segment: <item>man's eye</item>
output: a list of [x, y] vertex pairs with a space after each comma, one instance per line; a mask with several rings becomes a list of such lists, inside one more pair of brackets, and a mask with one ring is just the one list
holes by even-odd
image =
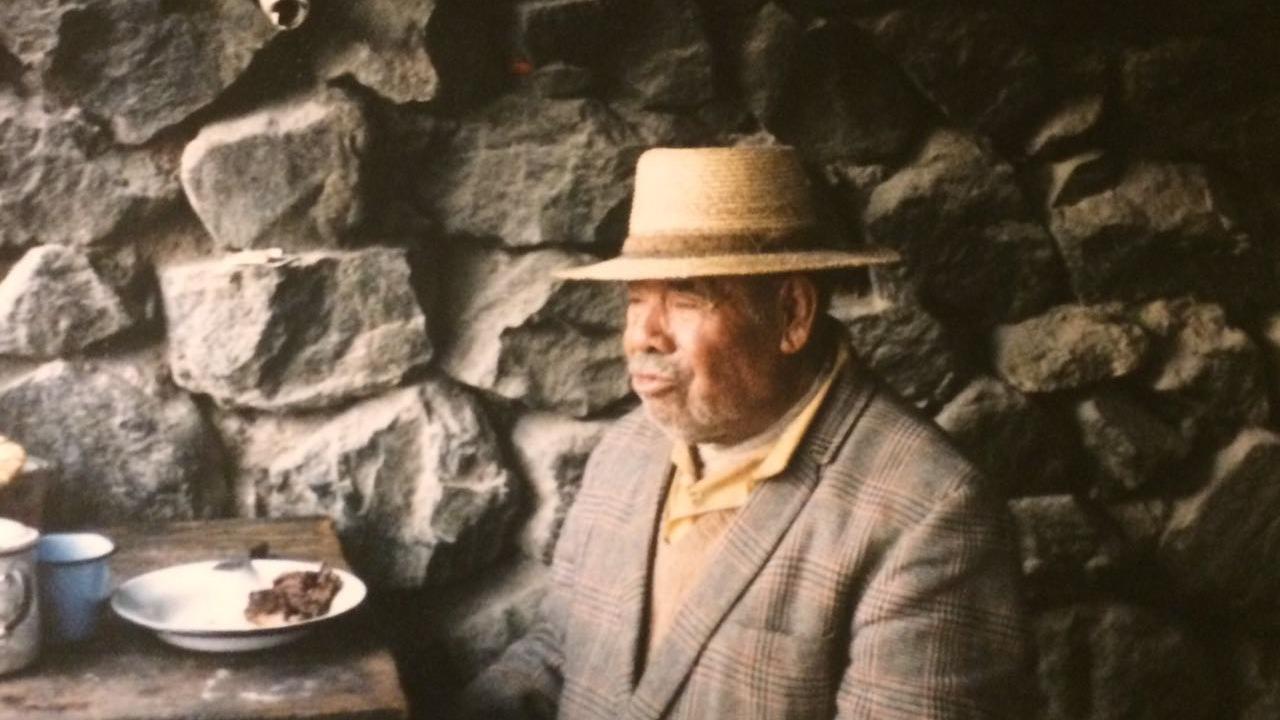
[[698, 296], [689, 294], [673, 294], [669, 301], [672, 307], [680, 309], [696, 309], [701, 307], [706, 303], [704, 299]]

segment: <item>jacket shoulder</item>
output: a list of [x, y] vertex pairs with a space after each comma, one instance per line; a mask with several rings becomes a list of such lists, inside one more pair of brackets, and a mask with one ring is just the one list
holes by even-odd
[[860, 417], [833, 453], [827, 474], [835, 481], [847, 484], [847, 490], [862, 498], [873, 498], [879, 504], [893, 506], [903, 514], [906, 522], [916, 520], [944, 498], [956, 492], [986, 493], [985, 483], [980, 472], [956, 447], [950, 438], [931, 420], [909, 405], [881, 382], [873, 379], [873, 393]]

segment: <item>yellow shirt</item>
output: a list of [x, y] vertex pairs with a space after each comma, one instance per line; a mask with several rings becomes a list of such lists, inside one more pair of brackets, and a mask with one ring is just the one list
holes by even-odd
[[746, 454], [729, 468], [700, 479], [696, 451], [692, 446], [678, 443], [673, 449], [671, 460], [675, 468], [663, 515], [662, 536], [665, 541], [671, 542], [687, 531], [694, 518], [707, 513], [739, 508], [745, 505], [751, 494], [760, 483], [782, 472], [794, 454], [828, 392], [836, 375], [848, 360], [849, 350], [840, 343], [835, 361], [806, 405], [781, 432], [776, 441]]
[[679, 443], [673, 450], [672, 459], [675, 469], [666, 501], [660, 538], [656, 545], [649, 608], [649, 641], [640, 660], [642, 666], [670, 627], [682, 601], [701, 575], [704, 568], [741, 508], [758, 485], [783, 471], [796, 451], [838, 373], [851, 355], [849, 349], [841, 344], [831, 368], [815, 384], [803, 406], [790, 420], [780, 419], [784, 426], [774, 439], [736, 456], [727, 467], [698, 480], [699, 469], [694, 448]]

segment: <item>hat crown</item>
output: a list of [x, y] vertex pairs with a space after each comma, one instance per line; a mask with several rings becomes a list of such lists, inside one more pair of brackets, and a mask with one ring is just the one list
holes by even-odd
[[783, 233], [812, 227], [815, 223], [815, 214], [810, 200], [808, 182], [798, 157], [793, 148], [772, 146], [722, 148], [658, 148], [645, 151], [638, 160], [629, 229], [630, 236], [691, 236]]

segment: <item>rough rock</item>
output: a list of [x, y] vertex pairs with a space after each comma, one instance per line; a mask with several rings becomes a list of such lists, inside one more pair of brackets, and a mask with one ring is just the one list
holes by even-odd
[[1067, 492], [1076, 444], [1049, 410], [1008, 384], [992, 377], [982, 376], [975, 379], [943, 407], [934, 420], [953, 438], [964, 453], [981, 468], [992, 485], [1002, 495], [1033, 495]]
[[542, 563], [526, 560], [511, 568], [479, 583], [466, 592], [452, 595], [438, 603], [441, 608], [430, 624], [448, 659], [447, 667], [456, 674], [460, 685], [464, 684], [496, 660], [510, 644], [524, 636], [534, 621], [550, 580], [550, 571]]
[[864, 35], [851, 26], [835, 23], [812, 28], [796, 38], [795, 20], [771, 4], [763, 8], [742, 50], [741, 84], [750, 94], [747, 99], [763, 126], [812, 157], [824, 162], [847, 158], [863, 164], [898, 160], [920, 136], [928, 116], [927, 110], [893, 63], [875, 50]]
[[519, 536], [519, 544], [525, 555], [549, 564], [566, 514], [576, 495], [587, 458], [612, 422], [608, 420], [581, 421], [548, 413], [530, 413], [521, 417], [514, 425], [511, 439], [521, 471], [531, 488], [533, 510]]
[[181, 193], [174, 170], [164, 156], [148, 151], [129, 152], [110, 148], [108, 138], [77, 110], [45, 112], [37, 101], [21, 102], [0, 92], [0, 249], [17, 248], [46, 243], [91, 245], [128, 233], [136, 223], [147, 218], [149, 213], [180, 201]]
[[435, 98], [439, 82], [436, 70], [428, 53], [426, 28], [436, 5], [435, 0], [361, 0], [357, 2], [325, 3], [310, 20], [315, 46], [316, 75], [327, 80], [349, 77], [394, 103], [427, 102]]
[[1280, 312], [1269, 315], [1261, 321], [1261, 334], [1260, 338], [1269, 371], [1267, 376], [1271, 379], [1269, 387], [1272, 399], [1280, 399]]
[[944, 129], [933, 134], [911, 163], [873, 191], [862, 217], [868, 242], [900, 250], [905, 261], [896, 269], [919, 285], [922, 301], [943, 315], [957, 315], [972, 322], [989, 323], [1019, 319], [1042, 309], [1059, 293], [1061, 268], [1050, 237], [1032, 218], [1011, 169], [973, 137]]
[[997, 10], [938, 0], [912, 4], [890, 12], [866, 24], [877, 45], [894, 58], [915, 83], [951, 120], [997, 137], [1015, 134], [1042, 105], [1046, 96], [1043, 64], [1025, 31], [1013, 19]]
[[1095, 94], [1073, 99], [1051, 116], [1031, 138], [1026, 147], [1026, 156], [1042, 160], [1063, 158], [1090, 141], [1099, 128], [1103, 117], [1104, 101], [1102, 94]]
[[254, 3], [243, 0], [211, 0], [199, 3], [175, 5], [167, 0], [136, 0], [129, 2], [90, 0], [68, 3], [51, 0], [4, 3], [0, 11], [0, 43], [11, 49], [41, 80], [41, 85], [69, 105], [75, 105], [109, 125], [117, 140], [129, 144], [142, 144], [162, 130], [179, 123], [217, 98], [245, 69], [256, 52], [274, 35], [274, 29]]
[[1204, 434], [1212, 439], [1226, 440], [1241, 426], [1264, 423], [1270, 415], [1262, 353], [1245, 332], [1229, 325], [1222, 309], [1216, 305], [1197, 303], [1189, 299], [1159, 300], [1142, 307], [1135, 318], [1155, 338], [1151, 362], [1140, 378], [1155, 397], [1155, 408], [1178, 425], [1188, 439]]
[[172, 392], [164, 393], [138, 378], [154, 372], [145, 368], [118, 368], [96, 363], [53, 361], [0, 387], [0, 428], [31, 451], [60, 465], [62, 475], [50, 494], [44, 518], [51, 527], [76, 527], [153, 519], [170, 520], [220, 513], [225, 499], [226, 483], [211, 451], [212, 438], [194, 403], [187, 396]]
[[1108, 300], [1141, 301], [1155, 297], [1188, 294], [1235, 303], [1265, 297], [1270, 291], [1271, 273], [1258, 245], [1249, 235], [1239, 218], [1234, 217], [1220, 188], [1200, 165], [1146, 162], [1136, 162], [1126, 169], [1116, 186], [1050, 210], [1050, 227], [1066, 264], [1075, 293], [1084, 303]]
[[332, 518], [357, 571], [380, 585], [403, 588], [446, 583], [466, 576], [494, 561], [504, 550], [513, 510], [513, 478], [502, 460], [494, 433], [477, 400], [447, 380], [431, 379], [417, 385], [357, 404], [313, 431], [307, 439], [277, 456], [258, 492], [258, 504], [271, 516], [327, 515]]
[[510, 246], [523, 247], [553, 244], [590, 245], [615, 242], [622, 238], [608, 236], [608, 229], [619, 230], [631, 188], [635, 161], [641, 151], [660, 138], [648, 138], [599, 102], [588, 100], [542, 100], [516, 95], [497, 100], [463, 122], [452, 134], [442, 133], [438, 145], [427, 150], [427, 159], [418, 179], [418, 191], [426, 207], [447, 233], [498, 238]]
[[1215, 456], [1208, 484], [1195, 495], [1176, 501], [1160, 545], [1160, 556], [1166, 569], [1183, 592], [1198, 599], [1212, 601], [1217, 607], [1245, 613], [1242, 618], [1264, 619], [1257, 611], [1274, 614], [1274, 599], [1280, 588], [1280, 503], [1280, 435], [1263, 428], [1247, 428]]
[[440, 367], [454, 379], [536, 408], [553, 409], [581, 418], [616, 403], [631, 393], [619, 336], [625, 313], [621, 288], [615, 284], [562, 282], [550, 277], [555, 270], [591, 262], [593, 257], [551, 249], [514, 255], [504, 251], [458, 248], [449, 257], [441, 306], [451, 309], [442, 319]]
[[598, 63], [603, 46], [605, 7], [601, 0], [526, 0], [515, 5], [517, 46], [523, 57], [537, 67], [559, 62], [590, 68]]
[[1023, 392], [1036, 393], [1078, 388], [1097, 382], [1127, 375], [1138, 368], [1148, 352], [1149, 340], [1141, 328], [1123, 317], [1118, 306], [1106, 305], [1089, 306], [1063, 305], [1044, 314], [1017, 324], [1001, 326], [994, 333], [994, 356], [996, 369], [1004, 379]]
[[590, 70], [576, 66], [556, 62], [537, 68], [530, 76], [530, 83], [537, 95], [543, 98], [569, 98], [582, 97], [588, 95], [597, 79]]
[[704, 23], [701, 10], [695, 0], [643, 0], [610, 8], [610, 66], [622, 86], [638, 97], [645, 108], [658, 109], [690, 108], [706, 102], [714, 96], [712, 48], [702, 28]]
[[194, 210], [221, 250], [263, 247], [305, 248], [342, 246], [365, 214], [360, 185], [368, 134], [360, 104], [340, 90], [291, 99], [255, 111], [247, 115], [206, 125], [182, 152], [181, 183]]
[[1047, 165], [1040, 178], [1043, 188], [1044, 206], [1050, 212], [1059, 207], [1072, 205], [1087, 197], [1104, 191], [1114, 183], [1123, 171], [1112, 155], [1100, 150], [1093, 150]]
[[[1171, 38], [1127, 48], [1118, 60], [1118, 95], [1123, 113], [1137, 129], [1132, 135], [1147, 156], [1200, 156], [1246, 169], [1270, 171], [1280, 150], [1280, 94], [1275, 87], [1273, 69], [1280, 61], [1270, 40], [1274, 33], [1273, 24], [1236, 19], [1238, 29], [1229, 34], [1181, 33]], [[1203, 26], [1204, 20], [1196, 19], [1196, 26]]]
[[[790, 13], [773, 2], [766, 2], [741, 30], [741, 37], [737, 39], [734, 56], [740, 89], [750, 110], [761, 124], [771, 124], [786, 107], [783, 102], [786, 85], [796, 66], [804, 33], [800, 22]], [[839, 98], [831, 98], [833, 102], [839, 102]]]
[[410, 283], [410, 272], [403, 250], [381, 248], [349, 252], [318, 252], [269, 258], [260, 253], [240, 253], [223, 258], [167, 267], [160, 270], [160, 285], [169, 326], [169, 361], [176, 383], [193, 392], [208, 394], [220, 404], [275, 410], [322, 407], [377, 393], [397, 385], [406, 374], [430, 360], [432, 349], [426, 333], [426, 322]]
[[1092, 478], [1097, 483], [1093, 489], [1099, 496], [1110, 497], [1140, 490], [1157, 489], [1176, 489], [1179, 479], [1179, 465], [1189, 452], [1189, 445], [1178, 430], [1154, 416], [1140, 405], [1115, 393], [1093, 395], [1076, 404], [1075, 413]]
[[1044, 720], [1069, 720], [1086, 717], [1096, 720], [1219, 720], [1227, 700], [1219, 680], [1220, 670], [1194, 630], [1161, 613], [1135, 605], [1107, 602], [1095, 602], [1052, 609], [1038, 615], [1032, 625], [1039, 656], [1037, 669], [1040, 703], [1035, 717]]
[[1017, 533], [1024, 577], [1024, 592], [1037, 607], [1082, 597], [1097, 588], [1107, 572], [1115, 571], [1115, 558], [1123, 555], [1121, 543], [1104, 531], [1097, 520], [1070, 495], [1049, 495], [1014, 499], [1008, 503]]
[[1241, 710], [1238, 720], [1268, 720], [1280, 716], [1280, 675], [1277, 671], [1275, 648], [1266, 636], [1256, 637], [1237, 632], [1231, 639], [1233, 643], [1232, 666], [1240, 683]]
[[36, 247], [28, 251], [0, 282], [0, 354], [47, 358], [76, 352], [130, 328], [133, 322], [119, 296], [99, 276], [83, 253], [66, 247], [49, 245]]
[[868, 365], [906, 399], [927, 411], [934, 410], [951, 399], [971, 376], [972, 371], [962, 354], [958, 338], [936, 319], [921, 308], [907, 301], [897, 302], [886, 300], [875, 294], [863, 297], [844, 293], [833, 296], [830, 314], [850, 330], [851, 343], [857, 357]]
[[823, 166], [823, 177], [847, 210], [850, 217], [860, 217], [874, 189], [885, 181], [890, 174], [886, 166], [878, 164], [865, 165], [847, 161], [834, 161]]

